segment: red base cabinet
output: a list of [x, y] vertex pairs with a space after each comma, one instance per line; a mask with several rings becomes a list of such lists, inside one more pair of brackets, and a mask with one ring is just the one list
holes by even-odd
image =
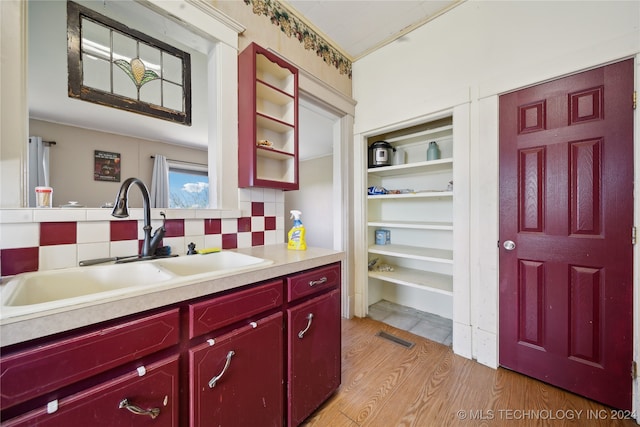
[[1, 425], [15, 427], [39, 426], [46, 427], [81, 426], [104, 427], [135, 426], [178, 427], [178, 357], [176, 356], [158, 362], [145, 367], [144, 371], [132, 372], [61, 400], [55, 405], [50, 404], [47, 408], [42, 408], [13, 419]]
[[288, 426], [293, 427], [297, 426], [322, 404], [339, 387], [341, 380], [341, 342], [340, 297], [341, 271], [340, 262], [291, 275], [287, 279], [287, 383], [287, 416]]
[[31, 345], [3, 348], [0, 358], [0, 427], [22, 427], [38, 425], [47, 427], [92, 426], [117, 427], [121, 426], [198, 427], [297, 426], [324, 402], [339, 386], [341, 366], [340, 281], [340, 262], [216, 295], [173, 305], [157, 311], [114, 320], [101, 325], [40, 340]]
[[288, 418], [290, 426], [297, 426], [322, 404], [339, 387], [341, 376], [340, 301], [340, 293], [338, 289], [326, 294], [312, 299], [287, 310], [288, 314]]
[[283, 426], [283, 370], [282, 366], [283, 354], [283, 325], [282, 312], [270, 316], [199, 345], [189, 350], [191, 406], [191, 427], [224, 426]]

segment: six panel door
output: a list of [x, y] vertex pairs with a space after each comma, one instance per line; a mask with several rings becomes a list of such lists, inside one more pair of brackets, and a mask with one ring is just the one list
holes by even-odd
[[633, 60], [628, 60], [500, 96], [500, 268], [499, 359], [502, 366], [531, 376], [617, 408], [631, 409], [632, 317], [633, 138]]

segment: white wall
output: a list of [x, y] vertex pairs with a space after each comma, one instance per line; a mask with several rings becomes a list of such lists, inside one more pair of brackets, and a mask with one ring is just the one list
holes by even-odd
[[357, 102], [355, 132], [367, 130], [439, 109], [450, 107], [465, 99], [478, 99], [635, 54], [639, 46], [638, 28], [640, 3], [633, 1], [509, 1], [480, 1], [470, 0], [383, 48], [357, 61], [353, 69], [353, 92]]
[[[353, 67], [353, 93], [356, 100], [355, 142], [362, 143], [357, 137], [374, 129], [469, 102], [470, 210], [470, 295], [467, 309], [470, 314], [472, 356], [482, 363], [495, 367], [498, 363], [498, 253], [496, 245], [498, 235], [498, 95], [522, 87], [617, 60], [640, 54], [640, 2], [590, 1], [543, 2], [539, 1], [481, 1], [469, 0], [456, 8], [379, 50], [357, 61]], [[636, 137], [640, 134], [636, 118]], [[457, 311], [464, 311], [465, 307], [457, 307]]]
[[[154, 160], [150, 156], [158, 154], [163, 155], [170, 159], [207, 165], [207, 148], [197, 149], [169, 144], [162, 142], [136, 138], [44, 121], [31, 119], [29, 123], [30, 136], [40, 136], [46, 141], [56, 141], [56, 145], [50, 149], [50, 183], [54, 190], [54, 206], [62, 205], [73, 199], [88, 207], [100, 207], [106, 202], [112, 202], [122, 183], [127, 177], [138, 177], [150, 187]], [[121, 154], [121, 178], [119, 182], [94, 181], [94, 150], [113, 152]], [[142, 207], [141, 192], [130, 192], [129, 207]]]
[[287, 233], [294, 221], [289, 218], [289, 210], [302, 210], [302, 219], [306, 232], [306, 242], [308, 246], [321, 247], [330, 249], [334, 248], [333, 236], [334, 232], [333, 213], [333, 156], [325, 156], [299, 162], [299, 177], [300, 191], [285, 192], [285, 220]]

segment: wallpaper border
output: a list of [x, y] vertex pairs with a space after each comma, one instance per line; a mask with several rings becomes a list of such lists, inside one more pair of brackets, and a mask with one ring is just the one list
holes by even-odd
[[307, 50], [311, 50], [316, 52], [317, 56], [321, 57], [325, 63], [336, 68], [340, 74], [347, 75], [350, 80], [352, 77], [352, 62], [312, 29], [293, 14], [285, 9], [277, 0], [244, 0], [244, 4], [252, 6], [253, 14], [267, 16], [274, 25], [279, 26], [281, 31], [289, 38], [295, 37], [303, 46]]

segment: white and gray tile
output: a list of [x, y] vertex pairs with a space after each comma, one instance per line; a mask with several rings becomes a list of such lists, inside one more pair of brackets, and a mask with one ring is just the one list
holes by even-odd
[[385, 300], [382, 300], [369, 306], [369, 317], [387, 324], [396, 328], [408, 331], [417, 335], [448, 346], [452, 346], [452, 320], [430, 313], [423, 312], [409, 307], [399, 305]]

